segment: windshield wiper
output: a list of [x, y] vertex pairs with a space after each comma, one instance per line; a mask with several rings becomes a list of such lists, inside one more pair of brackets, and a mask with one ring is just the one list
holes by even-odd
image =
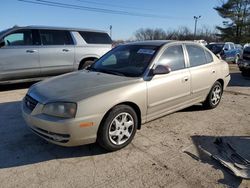
[[111, 70], [101, 69], [103, 70], [98, 70], [98, 72], [100, 72], [110, 74], [121, 76], [125, 76], [123, 73]]
[[90, 67], [86, 70], [90, 71], [99, 72], [110, 74], [121, 76], [125, 76], [123, 73], [111, 70], [103, 69], [97, 69], [93, 67]]

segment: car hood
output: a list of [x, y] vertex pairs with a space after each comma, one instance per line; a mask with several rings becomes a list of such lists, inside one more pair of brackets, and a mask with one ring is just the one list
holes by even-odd
[[46, 103], [56, 101], [66, 101], [77, 102], [90, 97], [115, 89], [133, 84], [142, 79], [138, 78], [134, 78], [114, 75], [102, 73], [85, 71], [80, 71], [59, 76], [45, 80], [36, 84], [31, 87], [28, 93], [30, 96], [36, 99], [41, 103]]

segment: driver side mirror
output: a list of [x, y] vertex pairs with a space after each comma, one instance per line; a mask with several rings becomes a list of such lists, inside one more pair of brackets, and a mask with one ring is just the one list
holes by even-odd
[[169, 66], [157, 65], [155, 69], [153, 71], [153, 75], [167, 74], [171, 72], [171, 68]]
[[2, 38], [0, 41], [0, 48], [4, 46], [5, 46], [5, 42]]
[[224, 51], [228, 51], [228, 48], [225, 48]]

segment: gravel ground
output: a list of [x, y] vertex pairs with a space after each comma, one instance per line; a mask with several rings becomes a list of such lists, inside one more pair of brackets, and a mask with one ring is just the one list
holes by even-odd
[[203, 110], [200, 105], [196, 105], [187, 109], [180, 111], [143, 125], [142, 129], [138, 131], [133, 142], [127, 147], [119, 151], [111, 153], [106, 152], [96, 144], [71, 148], [65, 148], [48, 143], [30, 132], [26, 126], [21, 116], [20, 103], [30, 84], [23, 84], [8, 86], [1, 86], [0, 99], [0, 133], [1, 137], [0, 150], [0, 187], [102, 187], [199, 187], [250, 187], [250, 181], [240, 179], [233, 176], [224, 168], [214, 161], [207, 157], [202, 159], [199, 153], [196, 157], [188, 155], [183, 151], [197, 151], [197, 145], [209, 140], [212, 141], [216, 136], [238, 137], [250, 135], [250, 79], [243, 78], [238, 71], [235, 65], [230, 65], [232, 79], [229, 86], [224, 93], [223, 99], [220, 105], [214, 110]]

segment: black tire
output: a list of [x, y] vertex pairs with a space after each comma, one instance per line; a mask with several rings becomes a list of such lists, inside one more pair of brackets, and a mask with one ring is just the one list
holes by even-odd
[[81, 62], [79, 66], [79, 70], [81, 70], [85, 69], [94, 63], [94, 60], [88, 60]]
[[[203, 106], [207, 109], [211, 109], [216, 108], [219, 104], [220, 103], [223, 92], [223, 88], [220, 82], [216, 81], [212, 87], [206, 99], [203, 104]], [[217, 95], [215, 95], [215, 91], [218, 87], [220, 89], [220, 93], [218, 93], [219, 97], [219, 99]], [[216, 97], [216, 101], [215, 99]]]
[[[99, 145], [108, 151], [115, 151], [125, 147], [126, 146], [131, 142], [134, 137], [135, 136], [138, 125], [138, 118], [136, 113], [132, 107], [125, 105], [118, 105], [113, 108], [104, 118], [105, 118], [99, 128], [97, 136], [97, 141]], [[129, 114], [124, 119], [128, 120], [132, 119], [131, 122], [133, 122], [133, 127], [131, 124], [131, 129], [127, 128], [127, 132], [129, 133], [130, 131], [130, 136], [128, 137], [122, 133], [120, 132], [126, 132], [124, 122], [122, 126], [122, 122], [124, 121], [119, 122], [120, 124], [121, 122], [120, 127], [116, 128], [118, 126], [116, 121], [115, 120], [115, 119], [120, 117], [121, 114], [126, 115], [124, 114]], [[123, 141], [121, 138], [121, 142], [119, 145], [118, 143], [119, 137], [125, 138], [124, 139]], [[112, 131], [117, 135], [111, 135], [110, 131]], [[117, 141], [116, 145], [114, 142], [117, 140]], [[124, 143], [122, 143], [125, 139], [126, 140]], [[111, 130], [114, 129], [116, 130]]]

